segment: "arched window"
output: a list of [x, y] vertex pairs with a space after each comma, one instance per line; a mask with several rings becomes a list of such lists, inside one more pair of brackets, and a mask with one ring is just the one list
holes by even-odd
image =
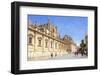
[[33, 35], [29, 34], [28, 37], [28, 44], [32, 44]]
[[38, 46], [41, 47], [42, 45], [42, 38], [40, 37], [38, 37]]
[[32, 37], [29, 37], [29, 44], [32, 44]]

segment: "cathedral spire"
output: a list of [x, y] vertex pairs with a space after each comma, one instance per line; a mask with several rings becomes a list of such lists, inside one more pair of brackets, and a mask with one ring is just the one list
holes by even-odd
[[50, 26], [51, 22], [50, 17], [48, 17], [48, 23]]

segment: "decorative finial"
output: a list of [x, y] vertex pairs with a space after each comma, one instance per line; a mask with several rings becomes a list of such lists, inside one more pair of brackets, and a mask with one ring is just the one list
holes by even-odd
[[35, 20], [35, 25], [36, 27], [37, 23]]
[[48, 15], [48, 24], [51, 24], [50, 17]]
[[28, 25], [32, 25], [33, 24], [31, 20], [29, 20], [28, 23]]

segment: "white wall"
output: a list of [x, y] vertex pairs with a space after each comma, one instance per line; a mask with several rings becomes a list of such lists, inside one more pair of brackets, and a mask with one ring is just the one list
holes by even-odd
[[[10, 16], [11, 12], [11, 8], [10, 3], [14, 1], [14, 0], [1, 0], [0, 5], [0, 76], [12, 76], [14, 75], [10, 73], [10, 59], [11, 55], [10, 57], [11, 53], [10, 55], [11, 51], [11, 47], [10, 49], [11, 45], [11, 40], [10, 38], [11, 34], [10, 29], [11, 31], [11, 14]], [[99, 14], [100, 12], [100, 0], [20, 0], [21, 1], [39, 2], [52, 3], [67, 4], [81, 5], [85, 5], [98, 6], [99, 10]], [[56, 76], [54, 75], [59, 76], [63, 76], [61, 75], [66, 76], [66, 75], [69, 76], [77, 76], [75, 75], [80, 76], [80, 75], [83, 76], [88, 75], [99, 76], [100, 72], [100, 67], [99, 70], [92, 70], [78, 71], [74, 71], [68, 72], [70, 71], [66, 72], [67, 71], [63, 72], [47, 73], [34, 74], [34, 76]], [[26, 74], [26, 76], [33, 75], [31, 74]], [[98, 15], [99, 19], [97, 20], [100, 20], [100, 14]], [[100, 51], [98, 52], [99, 54], [99, 59], [100, 57]], [[100, 66], [100, 58], [99, 60], [99, 68]], [[99, 37], [99, 41], [97, 42], [100, 42], [100, 34]], [[99, 22], [98, 26], [100, 24]], [[18, 0], [16, 0], [17, 2]], [[100, 29], [100, 25], [99, 28]], [[98, 31], [100, 32], [100, 30]]]

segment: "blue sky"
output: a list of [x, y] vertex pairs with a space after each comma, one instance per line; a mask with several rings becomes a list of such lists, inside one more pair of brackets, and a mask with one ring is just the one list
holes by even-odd
[[58, 33], [60, 33], [60, 36], [63, 37], [64, 37], [65, 34], [71, 36], [72, 38], [75, 42], [75, 43], [79, 44], [82, 39], [84, 38], [86, 33], [87, 33], [88, 25], [88, 17], [73, 16], [52, 16], [48, 15], [50, 16], [44, 15], [28, 15], [28, 20], [32, 23], [43, 24], [48, 22], [48, 18], [49, 18], [53, 25], [56, 26], [57, 26]]

